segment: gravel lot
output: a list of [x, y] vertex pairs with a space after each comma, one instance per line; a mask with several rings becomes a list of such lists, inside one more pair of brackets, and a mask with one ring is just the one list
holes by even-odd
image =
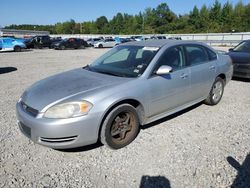
[[[37, 50], [18, 53], [0, 53], [0, 96], [0, 187], [105, 187], [109, 188], [126, 187], [227, 187], [233, 185], [237, 187], [250, 187], [250, 80], [233, 80], [227, 86], [222, 100], [218, 105], [213, 107], [200, 104], [188, 109], [183, 112], [149, 125], [142, 130], [136, 140], [126, 148], [114, 151], [98, 144], [88, 147], [84, 147], [77, 150], [59, 151], [34, 144], [21, 134], [16, 124], [15, 103], [26, 88], [36, 81], [54, 74], [60, 72], [83, 66], [88, 63], [108, 49], [91, 49], [58, 51], [46, 49], [48, 50]], [[13, 67], [8, 69], [13, 71], [5, 74], [3, 67]]]

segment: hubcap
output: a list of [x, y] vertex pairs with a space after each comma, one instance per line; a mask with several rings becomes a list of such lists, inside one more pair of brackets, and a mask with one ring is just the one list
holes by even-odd
[[223, 86], [221, 82], [216, 82], [213, 87], [212, 96], [212, 98], [215, 103], [219, 101], [222, 95], [223, 90]]
[[135, 118], [133, 114], [129, 112], [122, 112], [115, 117], [111, 127], [111, 132], [112, 140], [117, 143], [126, 142], [126, 141], [133, 133], [133, 129], [135, 125]]

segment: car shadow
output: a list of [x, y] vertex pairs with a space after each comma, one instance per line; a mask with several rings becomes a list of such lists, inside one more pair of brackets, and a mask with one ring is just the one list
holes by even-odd
[[140, 184], [140, 188], [171, 188], [170, 182], [166, 177], [162, 176], [142, 176]]
[[85, 146], [75, 148], [67, 149], [55, 149], [55, 150], [63, 152], [71, 153], [82, 152], [89, 151], [103, 146], [103, 145], [99, 140], [97, 143]]
[[15, 71], [17, 71], [17, 68], [15, 67], [3, 67], [1, 68], [0, 66], [0, 74], [4, 74], [9, 73]]
[[232, 157], [231, 156], [227, 157], [227, 160], [230, 165], [238, 171], [237, 175], [232, 185], [230, 186], [233, 188], [249, 188], [250, 186], [250, 154], [248, 154], [241, 166], [240, 163]]
[[235, 81], [246, 82], [250, 82], [250, 78], [245, 78], [234, 77], [231, 79]]
[[198, 107], [202, 105], [203, 103], [204, 102], [199, 102], [201, 103], [198, 103], [194, 105], [183, 110], [173, 114], [165, 117], [163, 118], [148, 124], [141, 126], [141, 128], [142, 130], [150, 128], [154, 126], [170, 120], [182, 115], [183, 114], [184, 114], [192, 110], [193, 110]]

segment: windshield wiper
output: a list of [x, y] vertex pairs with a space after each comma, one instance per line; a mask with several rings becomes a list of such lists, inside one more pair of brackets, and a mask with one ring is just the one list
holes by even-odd
[[109, 75], [121, 77], [126, 77], [123, 75], [117, 74], [109, 72], [97, 70], [94, 72], [96, 72]]

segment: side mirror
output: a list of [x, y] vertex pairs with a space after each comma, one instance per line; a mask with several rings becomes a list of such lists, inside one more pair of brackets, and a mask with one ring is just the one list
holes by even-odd
[[229, 52], [233, 51], [233, 48], [231, 48], [228, 50]]
[[165, 65], [161, 65], [163, 66], [160, 66], [158, 70], [156, 72], [157, 75], [163, 75], [168, 74], [172, 71], [172, 67]]

